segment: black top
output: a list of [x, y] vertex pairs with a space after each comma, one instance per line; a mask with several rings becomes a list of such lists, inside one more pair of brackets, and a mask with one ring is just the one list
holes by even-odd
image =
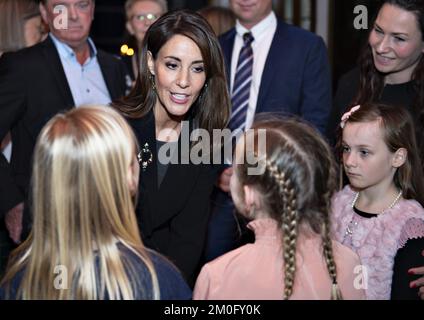
[[[167, 156], [171, 157], [172, 156], [168, 153], [174, 153], [174, 152], [178, 146], [178, 142], [167, 142], [156, 140], [156, 145], [158, 152], [163, 146], [168, 145], [164, 148], [166, 148]], [[168, 163], [164, 163], [160, 161], [157, 161], [158, 184], [159, 188], [166, 174], [168, 166]]]
[[[191, 161], [190, 135], [193, 129], [193, 124], [183, 123], [176, 149], [171, 158], [159, 153], [156, 135], [154, 114], [152, 109], [146, 116], [136, 119], [128, 119], [134, 131], [140, 146], [147, 146], [149, 150], [144, 160], [151, 158], [146, 167], [140, 169], [140, 177], [138, 203], [136, 210], [139, 226], [144, 244], [168, 257], [182, 272], [189, 284], [193, 286], [200, 266], [201, 255], [203, 250], [209, 216], [209, 200], [221, 166], [203, 163], [198, 164]], [[171, 162], [167, 164], [165, 173], [161, 172], [160, 157], [168, 158]]]
[[[149, 250], [149, 254], [154, 266], [158, 279], [160, 290], [160, 300], [190, 300], [192, 297], [192, 292], [175, 266], [159, 254], [153, 251]], [[132, 286], [135, 300], [151, 300], [153, 297], [153, 288], [149, 272], [143, 261], [133, 252], [121, 244], [118, 244], [126, 271]], [[10, 289], [7, 294], [5, 287], [0, 287], [0, 300], [8, 299], [13, 300], [20, 299], [16, 295], [24, 274], [24, 270], [22, 270], [12, 279]], [[96, 266], [99, 267], [98, 259], [96, 257]], [[103, 300], [108, 300], [108, 293]]]
[[391, 300], [420, 300], [418, 293], [419, 288], [410, 288], [409, 283], [421, 277], [423, 275], [412, 275], [408, 274], [408, 269], [424, 266], [424, 257], [421, 253], [424, 248], [424, 238], [415, 239], [409, 239], [404, 247], [398, 250], [395, 259], [392, 283]]
[[[409, 239], [404, 246], [397, 251], [394, 262], [391, 295], [391, 300], [420, 300], [418, 293], [419, 288], [410, 289], [409, 283], [419, 278], [421, 275], [409, 275], [408, 270], [412, 268], [424, 266], [424, 258], [421, 254], [424, 248], [424, 238], [420, 238], [416, 239]], [[354, 212], [364, 218], [374, 218], [378, 216], [378, 214], [367, 213], [354, 207]]]
[[[341, 77], [338, 86], [334, 100], [333, 108], [328, 127], [328, 135], [331, 139], [333, 143], [336, 138], [336, 131], [340, 123], [340, 120], [343, 115], [351, 105], [358, 92], [359, 86], [359, 69], [355, 68]], [[415, 97], [414, 82], [410, 81], [405, 83], [392, 85], [386, 83], [381, 96], [376, 102], [403, 107], [406, 107], [412, 114], [412, 105]], [[418, 119], [418, 117], [413, 117], [414, 119]]]

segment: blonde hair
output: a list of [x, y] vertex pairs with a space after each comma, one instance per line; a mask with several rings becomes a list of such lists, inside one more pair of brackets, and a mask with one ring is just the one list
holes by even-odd
[[[133, 299], [140, 296], [146, 299], [159, 299], [158, 281], [152, 262], [142, 243], [138, 230], [133, 201], [128, 181], [128, 171], [135, 158], [137, 145], [133, 132], [124, 119], [110, 107], [102, 106], [93, 106], [74, 109], [64, 114], [59, 114], [49, 121], [39, 135], [35, 149], [32, 182], [32, 202], [34, 221], [33, 228], [28, 239], [13, 253], [12, 262], [3, 282], [9, 283], [17, 273], [24, 268], [24, 275], [18, 291], [18, 299]], [[138, 256], [148, 269], [150, 279], [141, 279], [140, 284], [134, 281], [141, 278], [135, 269], [134, 259], [125, 256], [119, 244]], [[58, 290], [54, 287], [56, 266], [65, 266], [68, 276], [69, 290]], [[153, 293], [143, 291], [142, 283], [152, 283]]]
[[129, 14], [132, 8], [135, 3], [148, 1], [156, 3], [160, 6], [162, 10], [162, 14], [166, 13], [168, 10], [167, 0], [127, 0], [125, 3], [125, 7], [126, 19], [128, 20], [131, 18]]
[[25, 47], [26, 45], [24, 31], [24, 26], [26, 21], [36, 16], [40, 15], [39, 7], [36, 1], [32, 0], [0, 0], [0, 52], [16, 51]]
[[255, 150], [247, 149], [245, 143], [244, 152], [249, 153], [253, 152], [257, 153], [261, 150], [258, 145], [259, 129], [266, 129], [266, 147], [265, 154], [260, 153], [258, 157], [263, 157], [265, 172], [261, 175], [248, 175], [248, 169], [259, 165], [246, 163], [235, 165], [235, 172], [241, 185], [250, 185], [261, 194], [261, 204], [270, 217], [277, 221], [283, 236], [284, 282], [284, 298], [289, 299], [293, 292], [296, 272], [296, 246], [298, 235], [304, 227], [321, 236], [323, 254], [332, 283], [331, 299], [342, 299], [337, 283], [336, 263], [335, 264], [330, 235], [330, 224], [329, 215], [331, 204], [331, 198], [337, 187], [337, 178], [336, 164], [330, 148], [318, 132], [308, 125], [297, 120], [283, 119], [275, 117], [264, 117], [253, 124], [253, 136], [255, 143]]

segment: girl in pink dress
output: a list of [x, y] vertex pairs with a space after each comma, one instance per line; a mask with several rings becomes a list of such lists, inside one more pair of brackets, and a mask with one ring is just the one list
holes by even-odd
[[355, 288], [354, 270], [360, 263], [358, 256], [350, 249], [330, 239], [330, 224], [329, 217], [331, 198], [336, 188], [336, 170], [331, 150], [318, 133], [308, 125], [292, 120], [280, 120], [274, 118], [258, 122], [239, 141], [236, 148], [236, 159], [230, 185], [234, 203], [241, 214], [254, 220], [247, 226], [255, 232], [255, 242], [236, 249], [206, 264], [203, 268], [197, 280], [194, 291], [194, 299], [235, 299], [239, 300], [282, 299], [364, 299], [364, 290]]
[[[361, 286], [366, 289], [367, 299], [388, 299], [392, 297], [405, 298], [410, 294], [408, 284], [411, 280], [408, 276], [408, 268], [398, 274], [393, 271], [402, 269], [395, 267], [395, 262], [402, 266], [408, 265], [407, 259], [421, 256], [419, 251], [397, 257], [398, 251], [407, 247], [414, 240], [424, 240], [424, 210], [422, 206], [424, 201], [423, 175], [418, 154], [412, 120], [406, 109], [375, 104], [365, 104], [353, 108], [343, 116], [341, 126], [342, 130], [341, 145], [344, 169], [350, 183], [333, 198], [333, 225], [336, 239], [354, 250], [359, 256], [363, 264], [361, 272], [362, 279]], [[416, 291], [412, 297], [418, 297]], [[413, 262], [409, 268], [415, 267]], [[392, 286], [392, 279], [396, 286]]]

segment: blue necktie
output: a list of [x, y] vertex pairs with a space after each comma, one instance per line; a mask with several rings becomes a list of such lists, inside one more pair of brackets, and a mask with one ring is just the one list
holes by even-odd
[[254, 40], [253, 35], [249, 32], [243, 35], [244, 44], [240, 52], [236, 70], [232, 92], [231, 103], [232, 101], [232, 112], [229, 124], [228, 126], [232, 131], [238, 128], [245, 130], [246, 117], [249, 104], [250, 89], [252, 81], [253, 61], [253, 52], [251, 44]]

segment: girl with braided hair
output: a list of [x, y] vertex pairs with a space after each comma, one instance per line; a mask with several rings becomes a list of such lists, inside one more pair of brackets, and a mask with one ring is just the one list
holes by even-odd
[[[232, 197], [239, 212], [253, 221], [247, 225], [255, 234], [255, 242], [236, 249], [206, 264], [198, 277], [194, 291], [194, 299], [348, 299], [364, 299], [364, 290], [354, 288], [354, 267], [360, 264], [359, 258], [353, 251], [330, 239], [330, 224], [329, 217], [331, 198], [336, 188], [336, 169], [330, 148], [317, 132], [308, 125], [294, 120], [284, 120], [276, 118], [264, 118], [254, 124], [251, 130], [247, 131], [237, 144], [234, 169], [230, 184]], [[253, 174], [251, 168], [263, 168], [262, 174]], [[259, 160], [255, 163], [249, 161], [253, 156]], [[261, 133], [265, 133], [266, 139], [261, 139]]]

